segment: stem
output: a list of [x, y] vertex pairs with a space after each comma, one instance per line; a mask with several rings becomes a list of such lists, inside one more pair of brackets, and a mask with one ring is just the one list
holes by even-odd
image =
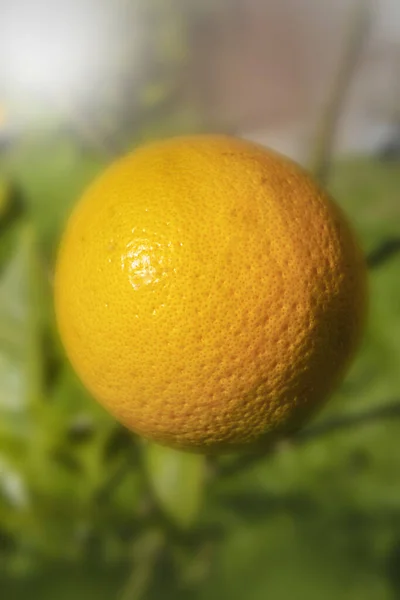
[[152, 531], [140, 545], [140, 555], [138, 555], [131, 574], [121, 595], [119, 600], [143, 600], [151, 583], [156, 563], [161, 553], [165, 546], [164, 534], [160, 531]]
[[332, 88], [317, 131], [317, 136], [311, 162], [311, 169], [315, 177], [322, 185], [326, 185], [330, 172], [331, 162], [335, 136], [345, 100], [353, 78], [371, 24], [371, 13], [369, 0], [358, 0], [350, 21], [349, 33], [337, 74], [333, 81]]
[[42, 302], [40, 268], [37, 257], [35, 235], [32, 226], [28, 225], [23, 231], [24, 242], [28, 256], [28, 292], [29, 296], [28, 311], [27, 364], [28, 405], [32, 407], [37, 407], [39, 402], [42, 402], [44, 385], [43, 368], [42, 327]]
[[[299, 432], [283, 442], [290, 446], [297, 446], [344, 429], [350, 429], [356, 426], [363, 425], [379, 420], [385, 420], [389, 419], [400, 418], [400, 400], [394, 400], [365, 411], [357, 412], [334, 417]], [[273, 455], [279, 447], [279, 443], [262, 453], [252, 454], [242, 456], [229, 465], [221, 466], [218, 473], [219, 476], [232, 476], [254, 466], [258, 463]]]
[[396, 254], [400, 252], [400, 237], [394, 237], [386, 240], [382, 242], [380, 246], [371, 251], [367, 258], [367, 263], [369, 268], [372, 269], [378, 267], [394, 256]]

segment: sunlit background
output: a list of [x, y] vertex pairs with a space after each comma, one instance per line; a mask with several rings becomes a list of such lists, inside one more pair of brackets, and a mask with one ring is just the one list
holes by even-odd
[[[0, 599], [115, 600], [201, 599], [262, 600], [392, 600], [400, 597], [400, 267], [400, 5], [399, 0], [73, 0], [0, 0]], [[369, 327], [360, 353], [344, 384], [317, 420], [302, 434], [276, 447], [267, 456], [214, 458], [193, 457], [144, 444], [120, 428], [82, 389], [64, 358], [54, 326], [52, 303], [52, 273], [60, 232], [82, 189], [115, 157], [150, 139], [203, 131], [231, 133], [276, 148], [308, 166], [332, 192], [356, 228], [370, 265], [371, 305]]]

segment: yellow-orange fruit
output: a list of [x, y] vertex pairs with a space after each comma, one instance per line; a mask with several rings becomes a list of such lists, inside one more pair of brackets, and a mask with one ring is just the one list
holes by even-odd
[[282, 156], [249, 142], [225, 136], [206, 135], [171, 139], [147, 145], [114, 163], [90, 186], [70, 217], [61, 245], [55, 275], [55, 305], [60, 334], [73, 367], [92, 395], [124, 425], [144, 436], [171, 446], [207, 452], [235, 450], [265, 444], [300, 427], [325, 400], [341, 379], [358, 344], [364, 321], [366, 302], [366, 273], [363, 257], [341, 211], [302, 168]]

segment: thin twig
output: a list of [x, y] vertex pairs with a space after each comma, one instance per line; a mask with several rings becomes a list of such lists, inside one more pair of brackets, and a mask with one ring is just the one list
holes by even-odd
[[400, 418], [400, 399], [396, 399], [382, 405], [360, 412], [351, 414], [344, 414], [313, 426], [297, 433], [291, 441], [295, 444], [298, 445], [323, 436], [327, 434], [334, 433], [339, 430], [348, 429], [358, 426], [367, 424], [373, 421], [379, 421], [391, 418]]
[[370, 253], [367, 258], [367, 263], [369, 268], [372, 269], [380, 266], [385, 262], [394, 256], [395, 254], [400, 253], [400, 237], [394, 237], [388, 239], [381, 243], [382, 244], [372, 251]]
[[138, 450], [136, 445], [134, 436], [132, 435], [130, 440], [130, 444], [126, 451], [125, 458], [114, 472], [109, 477], [97, 491], [95, 495], [95, 500], [98, 504], [107, 502], [111, 496], [115, 493], [115, 490], [124, 480], [138, 465]]
[[140, 550], [138, 550], [131, 573], [121, 595], [119, 600], [143, 600], [154, 576], [154, 571], [158, 560], [165, 547], [166, 539], [161, 531], [153, 531], [148, 534], [145, 540], [141, 543]]
[[314, 152], [311, 163], [311, 169], [315, 176], [322, 185], [326, 184], [329, 177], [334, 140], [337, 130], [344, 103], [360, 58], [370, 28], [371, 18], [371, 8], [369, 0], [359, 0], [356, 6], [350, 22], [350, 29], [337, 75], [333, 82], [331, 91], [318, 129]]
[[231, 476], [239, 473], [274, 455], [283, 443], [293, 446], [297, 446], [339, 431], [350, 429], [357, 426], [361, 426], [371, 422], [385, 420], [395, 418], [400, 418], [400, 398], [387, 403], [362, 412], [338, 416], [300, 431], [287, 440], [269, 447], [266, 451], [255, 454], [250, 454], [241, 456], [232, 463], [227, 465], [221, 466], [218, 470], [218, 476]]

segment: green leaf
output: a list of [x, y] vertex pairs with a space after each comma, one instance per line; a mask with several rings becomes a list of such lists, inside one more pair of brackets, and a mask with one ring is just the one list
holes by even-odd
[[58, 240], [68, 214], [82, 191], [104, 164], [90, 155], [82, 155], [76, 143], [63, 136], [51, 136], [44, 132], [29, 136], [25, 136], [8, 162], [7, 170], [11, 179], [17, 182], [38, 237], [42, 249], [47, 253], [47, 257], [53, 260]]
[[194, 524], [199, 513], [203, 497], [205, 468], [205, 461], [204, 456], [186, 453], [157, 445], [152, 443], [146, 443], [143, 450], [147, 474], [156, 499], [164, 512], [177, 526], [184, 528], [188, 528]]
[[43, 361], [42, 344], [45, 313], [44, 290], [34, 232], [30, 226], [23, 225], [18, 230], [17, 242], [11, 260], [7, 263], [0, 283], [0, 453], [10, 468], [16, 469], [16, 473], [25, 478], [34, 461], [43, 468], [43, 457], [40, 451], [44, 442], [47, 431], [41, 419], [43, 407]]
[[29, 275], [29, 254], [30, 248], [27, 248], [26, 239], [22, 238], [12, 258], [6, 267], [4, 274], [0, 283], [0, 376], [2, 383], [0, 391], [0, 411], [18, 413], [25, 407], [27, 399], [26, 394], [27, 390], [26, 381], [29, 342], [28, 337], [30, 304]]

